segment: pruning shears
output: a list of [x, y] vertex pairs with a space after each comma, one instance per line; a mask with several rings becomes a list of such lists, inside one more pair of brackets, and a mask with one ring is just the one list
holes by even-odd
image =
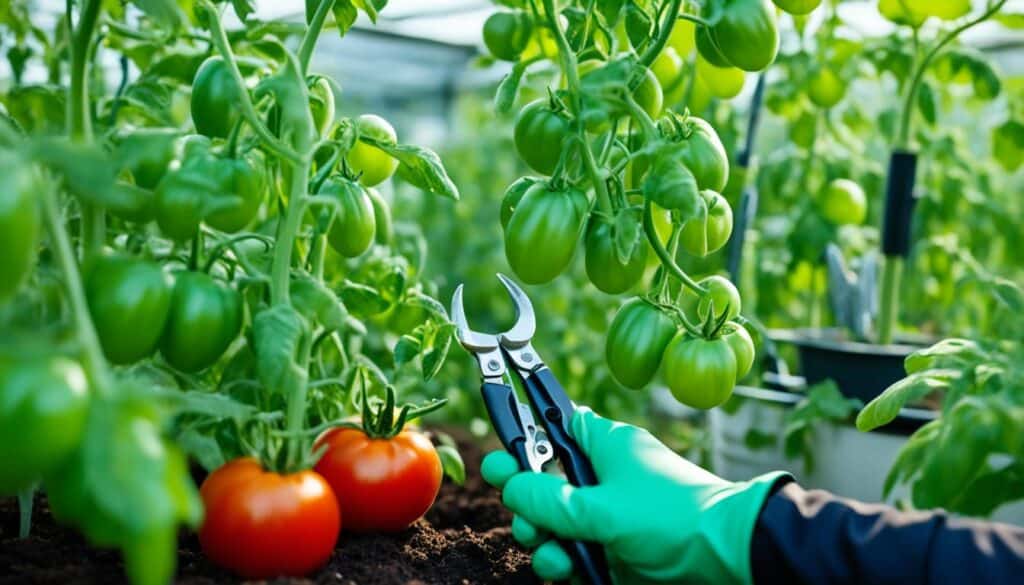
[[[482, 380], [481, 392], [494, 430], [506, 450], [516, 458], [522, 470], [542, 472], [546, 464], [557, 458], [569, 482], [575, 486], [592, 486], [598, 483], [591, 463], [570, 434], [569, 427], [575, 409], [561, 385], [533, 347], [531, 341], [536, 329], [536, 320], [532, 305], [526, 293], [508, 277], [498, 273], [498, 278], [506, 288], [515, 306], [516, 321], [510, 330], [495, 334], [476, 332], [469, 327], [463, 303], [463, 284], [458, 286], [453, 296], [451, 312], [459, 341], [475, 358], [480, 368]], [[589, 582], [596, 585], [612, 585], [603, 548], [598, 542], [559, 541], [571, 557], [577, 570]], [[512, 379], [514, 375], [525, 391], [529, 404], [524, 404], [518, 397]]]

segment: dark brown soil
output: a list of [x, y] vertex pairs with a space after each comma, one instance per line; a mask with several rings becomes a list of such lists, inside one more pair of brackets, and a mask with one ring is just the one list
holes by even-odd
[[[483, 482], [479, 474], [480, 449], [472, 444], [459, 444], [467, 465], [467, 480], [464, 486], [457, 486], [446, 480], [435, 504], [426, 517], [401, 534], [385, 536], [343, 534], [328, 565], [306, 579], [279, 579], [271, 581], [272, 585], [354, 584], [459, 585], [495, 583], [522, 584], [539, 583], [529, 567], [529, 555], [516, 545], [510, 534], [510, 515], [502, 506], [497, 493]], [[32, 536], [25, 540], [17, 539], [18, 513], [16, 499], [0, 499], [0, 584], [105, 585], [125, 583], [120, 558], [117, 552], [91, 548], [78, 534], [54, 523], [44, 497], [37, 499]], [[175, 583], [182, 585], [209, 585], [242, 582], [206, 561], [193, 534], [183, 534], [180, 541], [178, 574]]]

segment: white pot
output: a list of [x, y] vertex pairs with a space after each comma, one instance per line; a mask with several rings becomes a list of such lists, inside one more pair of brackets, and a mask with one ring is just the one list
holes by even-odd
[[[906, 408], [901, 413], [901, 422], [893, 427], [864, 433], [851, 426], [823, 423], [814, 430], [814, 469], [808, 473], [801, 460], [788, 460], [781, 449], [785, 415], [802, 397], [798, 394], [746, 387], [737, 387], [735, 393], [744, 398], [735, 412], [728, 413], [719, 408], [710, 411], [709, 422], [712, 445], [712, 461], [715, 473], [727, 479], [738, 481], [771, 471], [782, 469], [791, 472], [806, 489], [823, 489], [840, 496], [868, 502], [881, 501], [885, 479], [900, 449], [911, 432], [934, 415], [927, 411]], [[996, 520], [1024, 526], [1024, 501], [1000, 507], [992, 517]], [[744, 441], [751, 429], [778, 438], [774, 445], [751, 448]], [[908, 495], [903, 485], [891, 492], [888, 502], [894, 503]]]

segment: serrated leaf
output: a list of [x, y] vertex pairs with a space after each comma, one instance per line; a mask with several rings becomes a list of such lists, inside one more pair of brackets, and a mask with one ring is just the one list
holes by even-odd
[[360, 135], [360, 140], [383, 150], [399, 161], [398, 175], [414, 186], [431, 193], [458, 200], [459, 196], [458, 189], [448, 175], [441, 160], [435, 152], [427, 148], [413, 145], [401, 144], [391, 144], [366, 136]]
[[309, 343], [309, 328], [303, 317], [291, 305], [275, 305], [256, 314], [253, 320], [253, 348], [256, 356], [257, 374], [261, 382], [267, 391], [288, 396], [307, 381], [308, 371], [299, 365], [299, 358], [303, 343]]
[[384, 298], [378, 290], [367, 285], [345, 280], [339, 292], [344, 303], [352, 313], [363, 317], [376, 315], [385, 311], [390, 307], [390, 303]]
[[452, 481], [458, 485], [463, 485], [466, 478], [466, 472], [465, 465], [460, 455], [455, 447], [448, 445], [440, 445], [435, 448], [442, 465], [444, 475], [452, 479]]
[[410, 334], [406, 334], [401, 336], [394, 349], [394, 357], [396, 366], [400, 366], [415, 360], [421, 351], [422, 343], [422, 338], [421, 331], [417, 330]]
[[301, 274], [290, 281], [290, 292], [292, 299], [292, 304], [307, 320], [316, 322], [328, 330], [342, 330], [347, 326], [348, 312], [344, 305], [334, 292], [320, 281], [307, 274]]
[[937, 367], [945, 367], [966, 365], [981, 362], [988, 359], [987, 353], [975, 342], [971, 340], [956, 338], [949, 338], [941, 341], [927, 348], [916, 351], [909, 355], [904, 362], [905, 371], [909, 374], [913, 374]]
[[635, 212], [625, 209], [616, 214], [613, 226], [613, 241], [615, 246], [616, 256], [620, 264], [628, 265], [642, 239], [641, 223]]
[[901, 408], [910, 402], [917, 400], [937, 391], [943, 391], [949, 388], [952, 381], [960, 377], [961, 373], [957, 370], [949, 369], [935, 369], [912, 374], [888, 387], [884, 392], [869, 403], [858, 415], [856, 421], [857, 428], [862, 431], [869, 431], [889, 423], [897, 417]]

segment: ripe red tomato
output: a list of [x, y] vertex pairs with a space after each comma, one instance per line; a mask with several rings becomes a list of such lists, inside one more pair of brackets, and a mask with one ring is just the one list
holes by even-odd
[[440, 487], [442, 478], [442, 465], [434, 447], [425, 436], [414, 431], [405, 430], [390, 438], [373, 439], [360, 429], [339, 427], [328, 431], [318, 439], [316, 447], [326, 446], [326, 450], [314, 470], [325, 478], [337, 496], [346, 529], [358, 532], [396, 532], [405, 529], [424, 514], [434, 502]]
[[205, 519], [199, 531], [199, 538], [204, 552], [210, 560], [247, 578], [264, 579], [279, 576], [303, 576], [324, 565], [334, 549], [341, 526], [341, 517], [334, 493], [322, 476], [310, 470], [284, 475], [264, 470], [259, 462], [251, 458], [240, 458], [227, 463], [212, 473], [202, 484], [200, 492], [206, 512]]

